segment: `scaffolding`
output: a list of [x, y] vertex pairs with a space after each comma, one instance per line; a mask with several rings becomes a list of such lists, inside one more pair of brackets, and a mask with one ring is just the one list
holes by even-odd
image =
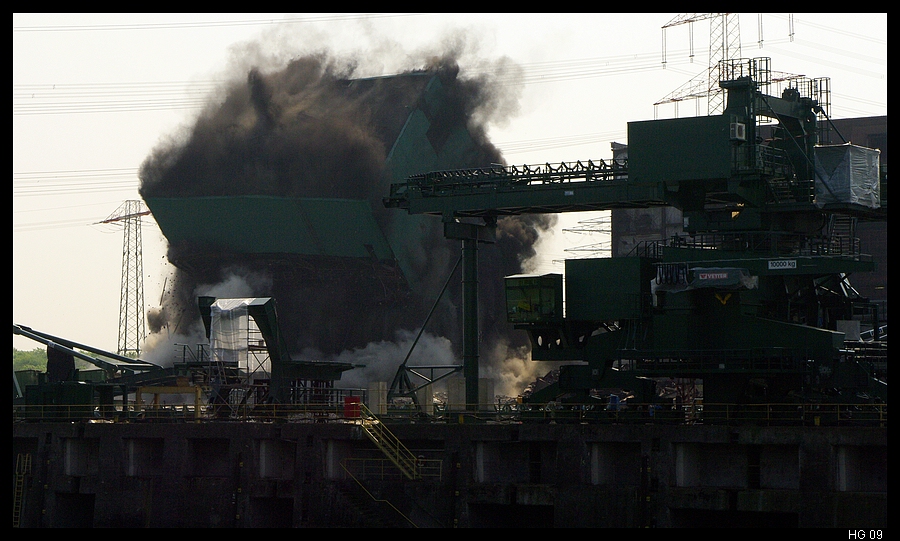
[[210, 386], [211, 402], [229, 406], [233, 409], [238, 406], [251, 406], [266, 402], [268, 398], [267, 393], [271, 379], [271, 360], [265, 340], [256, 322], [249, 314], [247, 307], [247, 299], [219, 299], [211, 308], [210, 355], [208, 365], [207, 380]]

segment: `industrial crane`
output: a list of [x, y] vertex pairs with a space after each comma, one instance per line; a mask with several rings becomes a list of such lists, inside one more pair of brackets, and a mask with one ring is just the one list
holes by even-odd
[[801, 83], [776, 96], [766, 95], [768, 58], [725, 60], [718, 71], [729, 76], [718, 83], [728, 96], [723, 114], [702, 117], [632, 122], [628, 123], [628, 158], [527, 167], [506, 166], [425, 173], [393, 185], [383, 204], [409, 213], [442, 216], [446, 238], [463, 240], [463, 351], [468, 403], [477, 401], [477, 245], [490, 242], [499, 216], [673, 206], [684, 213], [684, 234], [640, 245], [627, 257], [566, 260], [564, 287], [561, 274], [505, 277], [508, 321], [530, 336], [533, 360], [577, 361], [561, 367], [558, 382], [531, 397], [535, 402], [566, 401], [586, 403], [594, 389], [628, 389], [641, 403], [655, 400], [655, 380], [666, 377], [703, 379], [704, 402], [739, 404], [786, 402], [887, 402], [886, 378], [866, 356], [854, 352], [844, 341], [856, 314], [866, 310], [878, 324], [874, 304], [857, 294], [847, 277], [876, 269], [871, 257], [861, 253], [852, 228], [860, 220], [886, 221], [886, 176], [879, 171], [879, 150], [849, 145], [819, 145], [821, 104]]

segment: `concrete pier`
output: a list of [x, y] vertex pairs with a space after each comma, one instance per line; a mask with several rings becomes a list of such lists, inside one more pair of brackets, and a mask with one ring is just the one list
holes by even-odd
[[30, 454], [31, 470], [22, 476], [20, 527], [505, 527], [820, 527], [885, 529], [887, 514], [887, 428], [874, 427], [763, 427], [473, 423], [460, 416], [461, 423], [400, 423], [387, 426], [420, 460], [422, 477], [406, 480], [357, 425], [340, 422], [69, 423], [15, 422], [13, 458]]

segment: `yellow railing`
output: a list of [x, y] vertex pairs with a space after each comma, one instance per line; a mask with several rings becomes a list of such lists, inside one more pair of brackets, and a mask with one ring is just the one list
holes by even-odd
[[416, 456], [403, 445], [365, 405], [360, 404], [360, 425], [368, 437], [405, 476], [410, 479], [420, 479], [419, 468]]

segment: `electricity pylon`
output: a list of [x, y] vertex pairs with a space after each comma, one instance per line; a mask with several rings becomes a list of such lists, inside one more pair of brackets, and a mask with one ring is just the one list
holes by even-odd
[[146, 337], [145, 312], [143, 293], [142, 248], [141, 233], [141, 217], [151, 214], [139, 200], [127, 200], [107, 218], [99, 223], [124, 223], [124, 228], [119, 323], [118, 345], [117, 354], [122, 355], [133, 354], [138, 357], [141, 352], [140, 347]]
[[[755, 59], [745, 66], [741, 56], [741, 43], [738, 13], [694, 13], [678, 15], [663, 27], [663, 65], [667, 64], [666, 51], [666, 29], [677, 25], [688, 24], [690, 31], [690, 44], [689, 55], [692, 61], [694, 56], [693, 37], [693, 22], [710, 20], [709, 48], [709, 63], [708, 68], [674, 91], [654, 104], [654, 106], [669, 103], [676, 103], [676, 117], [678, 103], [690, 99], [707, 99], [708, 115], [723, 114], [725, 106], [725, 92], [719, 85], [719, 81], [732, 79], [742, 75], [751, 75], [763, 93], [769, 93], [768, 85], [784, 83], [802, 85], [805, 76], [770, 70], [768, 59]], [[822, 95], [822, 104], [831, 97], [824, 95], [831, 91], [818, 89], [819, 81], [804, 84], [815, 85], [814, 91]], [[762, 49], [762, 19], [760, 15], [759, 24], [759, 44]], [[792, 14], [789, 18], [790, 28], [790, 38], [793, 42], [793, 19]]]
[[666, 28], [689, 23], [691, 31], [690, 55], [693, 59], [693, 22], [710, 19], [709, 56], [709, 67], [680, 88], [654, 104], [675, 103], [688, 99], [707, 98], [709, 115], [720, 114], [724, 111], [724, 92], [718, 85], [722, 75], [720, 71], [720, 61], [741, 58], [740, 32], [738, 14], [732, 13], [695, 13], [693, 14], [681, 14], [662, 27], [663, 33], [663, 65], [666, 63], [665, 34]]

